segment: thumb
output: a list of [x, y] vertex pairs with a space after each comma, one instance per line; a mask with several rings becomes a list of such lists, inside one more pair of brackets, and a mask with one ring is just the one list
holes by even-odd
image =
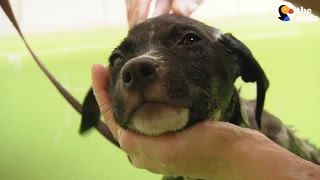
[[115, 123], [112, 112], [112, 106], [110, 101], [110, 97], [107, 92], [107, 88], [109, 83], [109, 72], [108, 68], [104, 67], [105, 66], [98, 64], [96, 64], [92, 66], [92, 85], [94, 94], [98, 104], [99, 108], [104, 120], [107, 124], [115, 139], [118, 139], [118, 125]]
[[151, 0], [126, 0], [127, 12], [127, 18], [130, 29], [131, 28], [137, 24], [138, 24], [146, 19], [148, 15], [150, 6]]
[[199, 6], [202, 2], [202, 0], [187, 0], [189, 1], [183, 0], [173, 0], [172, 5], [172, 9], [173, 13], [185, 16], [190, 16]]

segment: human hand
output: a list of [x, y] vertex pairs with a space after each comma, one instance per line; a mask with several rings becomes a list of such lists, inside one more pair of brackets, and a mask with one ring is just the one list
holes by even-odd
[[[195, 11], [202, 2], [204, 0], [156, 0], [155, 8], [153, 13], [153, 17], [172, 12], [179, 15], [188, 16]], [[131, 28], [135, 25], [143, 21], [148, 17], [149, 9], [151, 2], [151, 0], [126, 0], [127, 12], [127, 16], [129, 27]]]
[[136, 167], [146, 169], [152, 172], [169, 175], [193, 177], [205, 179], [258, 179], [263, 180], [276, 179], [289, 180], [312, 179], [320, 179], [320, 167], [295, 155], [283, 148], [273, 142], [261, 133], [257, 131], [246, 128], [242, 128], [225, 122], [219, 122], [205, 121], [197, 124], [181, 132], [170, 133], [154, 137], [140, 135], [129, 130], [125, 130], [119, 127], [115, 122], [109, 109], [111, 109], [110, 98], [107, 93], [109, 74], [108, 69], [99, 64], [92, 67], [92, 77], [93, 89], [101, 112], [110, 112], [102, 115], [104, 119], [116, 140], [119, 141], [120, 146], [129, 156], [132, 164]]
[[[149, 137], [137, 134], [129, 130], [125, 130], [119, 127], [115, 122], [111, 112], [103, 115], [104, 119], [114, 136], [116, 140], [118, 140], [122, 150], [126, 152], [130, 158], [132, 164], [136, 167], [146, 169], [152, 172], [157, 173], [171, 175], [181, 175], [191, 177], [212, 178], [227, 177], [236, 176], [231, 170], [233, 168], [234, 158], [232, 155], [234, 150], [233, 146], [244, 137], [244, 129], [227, 123], [207, 121], [196, 125], [184, 131], [175, 133], [171, 133], [155, 137]], [[108, 85], [109, 75], [108, 69], [100, 65], [94, 65], [92, 69], [93, 87], [96, 98], [101, 112], [106, 112], [106, 110], [111, 109], [111, 104], [106, 102], [111, 102], [106, 90]]]

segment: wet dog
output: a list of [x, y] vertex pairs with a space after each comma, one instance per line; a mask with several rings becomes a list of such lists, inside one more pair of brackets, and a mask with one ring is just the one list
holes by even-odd
[[[263, 110], [265, 94], [269, 84], [267, 77], [249, 49], [245, 45], [230, 34], [221, 32], [217, 29], [192, 19], [176, 15], [162, 15], [139, 24], [130, 30], [127, 36], [113, 52], [109, 59], [110, 81], [108, 92], [111, 96], [112, 112], [116, 123], [124, 129], [129, 129], [148, 136], [156, 136], [164, 133], [182, 130], [189, 127], [198, 122], [210, 119], [214, 121], [226, 121], [244, 127], [249, 127], [259, 130], [276, 143], [303, 158], [318, 164], [320, 163], [320, 151], [307, 142], [296, 137], [292, 130], [283, 125], [278, 118]], [[81, 132], [84, 132], [99, 121], [100, 112], [91, 89], [84, 102]], [[234, 86], [234, 82], [239, 77], [246, 82], [257, 82], [257, 98], [254, 102], [242, 99]]]

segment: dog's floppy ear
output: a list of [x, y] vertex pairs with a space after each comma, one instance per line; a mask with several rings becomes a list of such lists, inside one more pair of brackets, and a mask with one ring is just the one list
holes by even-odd
[[269, 82], [264, 72], [258, 63], [253, 56], [249, 49], [241, 42], [229, 33], [227, 33], [222, 35], [219, 38], [219, 40], [228, 50], [235, 58], [240, 68], [239, 76], [241, 76], [244, 82], [256, 82], [257, 86], [257, 99], [255, 112], [255, 116], [258, 128], [260, 129], [261, 127], [261, 119], [265, 98], [265, 94], [269, 85]]
[[120, 147], [119, 143], [115, 140], [110, 130], [107, 125], [100, 121], [100, 116], [101, 118], [99, 107], [94, 95], [93, 90], [91, 87], [90, 89], [85, 97], [82, 108], [82, 114], [81, 123], [79, 131], [80, 134], [83, 134], [94, 127], [111, 142], [115, 145], [119, 147]]
[[97, 125], [100, 120], [100, 112], [99, 107], [95, 98], [92, 88], [91, 87], [87, 94], [83, 103], [82, 109], [82, 113], [81, 124], [79, 131], [81, 135], [93, 127], [97, 126]]

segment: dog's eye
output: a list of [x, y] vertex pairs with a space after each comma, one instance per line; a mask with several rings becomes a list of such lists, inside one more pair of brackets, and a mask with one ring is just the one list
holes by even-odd
[[185, 35], [179, 43], [178, 45], [191, 45], [201, 40], [201, 39], [198, 35], [191, 33], [189, 33]]
[[112, 55], [110, 59], [110, 62], [113, 67], [117, 67], [123, 65], [125, 61], [124, 57], [117, 53], [116, 53]]

